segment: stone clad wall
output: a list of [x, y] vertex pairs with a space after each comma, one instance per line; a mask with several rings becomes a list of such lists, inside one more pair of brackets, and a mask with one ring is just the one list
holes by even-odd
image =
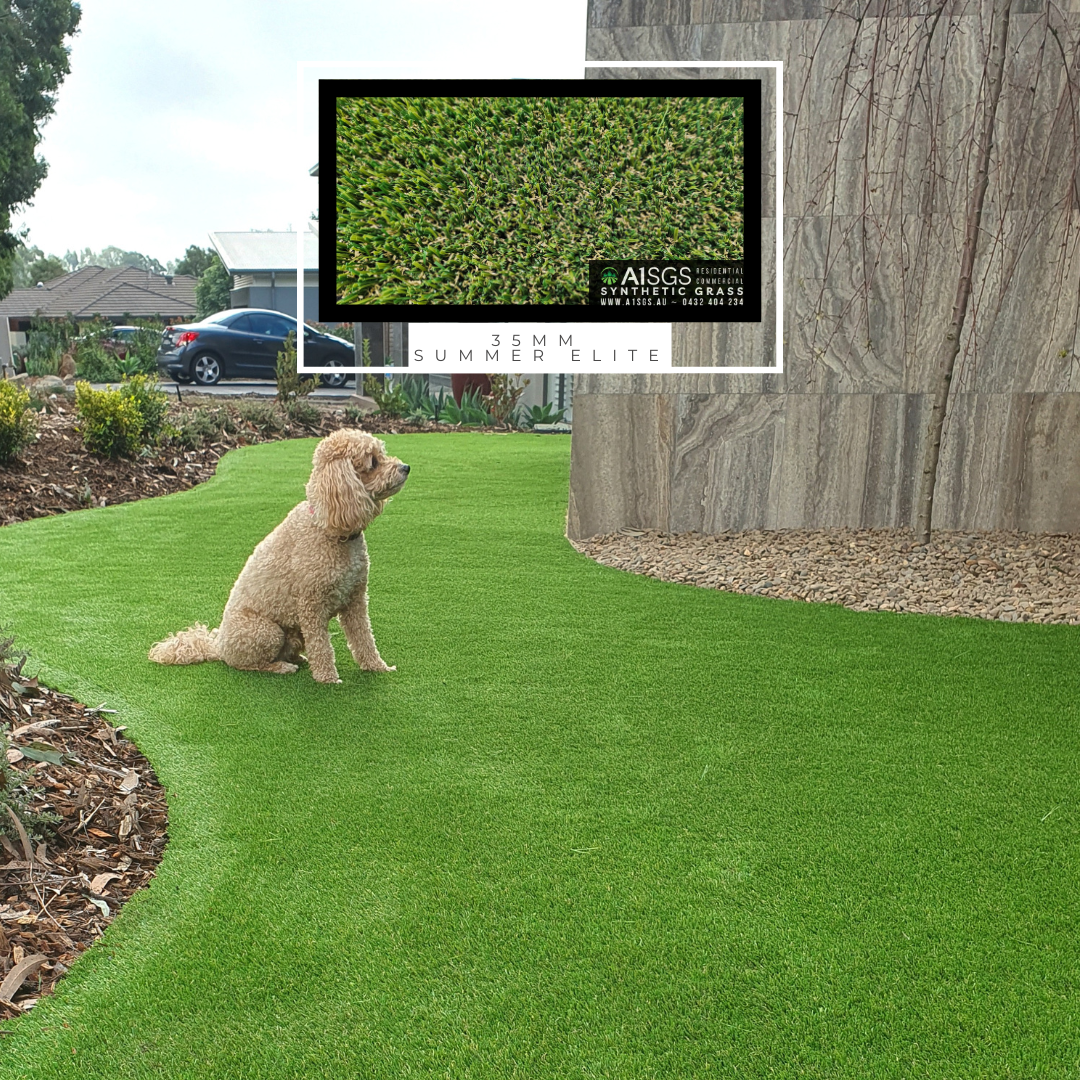
[[[784, 373], [779, 375], [579, 376], [576, 381], [568, 534], [577, 539], [625, 526], [706, 532], [754, 528], [911, 527], [935, 361], [956, 294], [968, 194], [974, 181], [974, 137], [982, 118], [981, 82], [992, 0], [667, 0], [590, 0], [588, 60], [641, 60], [641, 69], [589, 69], [589, 78], [622, 78], [656, 74], [648, 60], [781, 60], [785, 61]], [[1080, 1], [1012, 0], [1006, 75], [969, 309], [942, 448], [934, 528], [1080, 532], [1080, 167]], [[764, 83], [763, 274], [765, 297], [763, 324], [676, 324], [673, 340], [677, 364], [773, 365], [774, 361], [775, 213], [772, 128], [775, 87], [769, 70], [759, 71]], [[679, 69], [678, 78], [747, 77], [745, 69]], [[941, 13], [928, 44], [925, 28]]]

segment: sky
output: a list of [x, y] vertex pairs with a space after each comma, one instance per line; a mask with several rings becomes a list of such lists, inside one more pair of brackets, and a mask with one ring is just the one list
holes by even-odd
[[[116, 246], [167, 262], [179, 259], [189, 245], [208, 246], [213, 231], [282, 230], [304, 226], [317, 204], [317, 182], [307, 172], [318, 161], [315, 95], [318, 77], [581, 77], [585, 46], [585, 0], [548, 0], [541, 8], [510, 5], [503, 0], [396, 0], [392, 3], [264, 0], [153, 0], [84, 0], [80, 30], [70, 41], [71, 71], [58, 92], [55, 112], [43, 127], [38, 151], [50, 169], [31, 204], [13, 214], [15, 228], [29, 228], [26, 242], [51, 254]], [[306, 104], [301, 125], [301, 87]], [[356, 66], [374, 60], [380, 67]]]

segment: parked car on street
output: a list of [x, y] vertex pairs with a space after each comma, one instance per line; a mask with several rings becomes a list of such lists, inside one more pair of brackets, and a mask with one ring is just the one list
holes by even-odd
[[[163, 332], [157, 356], [158, 372], [180, 383], [195, 383], [206, 386], [215, 385], [221, 378], [275, 379], [277, 357], [289, 333], [297, 333], [297, 319], [279, 312], [265, 309], [239, 308], [220, 312], [193, 323], [167, 326]], [[304, 325], [305, 364], [312, 366], [352, 366], [355, 362], [354, 344]], [[351, 375], [344, 372], [319, 375], [323, 386], [341, 387]]]

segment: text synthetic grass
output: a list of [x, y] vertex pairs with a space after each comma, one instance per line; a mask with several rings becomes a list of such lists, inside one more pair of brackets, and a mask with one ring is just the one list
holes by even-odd
[[343, 98], [338, 105], [337, 265], [339, 299], [345, 304], [586, 304], [589, 259], [742, 259], [743, 147], [741, 98], [567, 98]]
[[389, 450], [413, 466], [407, 486], [370, 530], [372, 623], [381, 652], [397, 673], [361, 674], [335, 635], [342, 685], [236, 671], [219, 664], [164, 669], [145, 660], [150, 642], [198, 619], [215, 625], [233, 580], [254, 545], [302, 495], [314, 443], [283, 442], [228, 454], [213, 482], [178, 495], [0, 529], [2, 617], [61, 688], [116, 709], [171, 791], [170, 846], [155, 884], [126, 907], [104, 938], [0, 1046], [0, 1077], [619, 1077], [1068, 1077], [1080, 1070], [1080, 994], [1077, 630], [883, 614], [725, 594], [628, 575], [588, 561], [564, 541], [569, 441], [554, 436], [421, 435], [388, 438]]

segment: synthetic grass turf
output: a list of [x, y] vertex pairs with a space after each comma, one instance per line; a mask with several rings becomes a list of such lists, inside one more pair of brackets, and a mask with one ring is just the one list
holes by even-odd
[[337, 642], [343, 685], [233, 671], [220, 664], [162, 669], [144, 659], [149, 642], [196, 619], [214, 622], [245, 555], [302, 493], [313, 443], [284, 442], [230, 453], [211, 483], [176, 496], [0, 529], [2, 617], [58, 686], [96, 705], [105, 699], [154, 762], [171, 793], [170, 847], [152, 889], [131, 901], [106, 936], [0, 1045], [0, 1077], [587, 1076], [1066, 1077], [1080, 1068], [1076, 629], [872, 614], [669, 585], [594, 565], [563, 539], [569, 442], [559, 436], [394, 436], [387, 445], [414, 467], [407, 487], [371, 529], [373, 628], [394, 675], [360, 674]]
[[338, 293], [343, 303], [372, 304], [587, 304], [590, 259], [743, 259], [743, 100], [696, 96], [692, 97], [440, 98], [348, 98], [339, 100], [337, 114], [337, 213]]

